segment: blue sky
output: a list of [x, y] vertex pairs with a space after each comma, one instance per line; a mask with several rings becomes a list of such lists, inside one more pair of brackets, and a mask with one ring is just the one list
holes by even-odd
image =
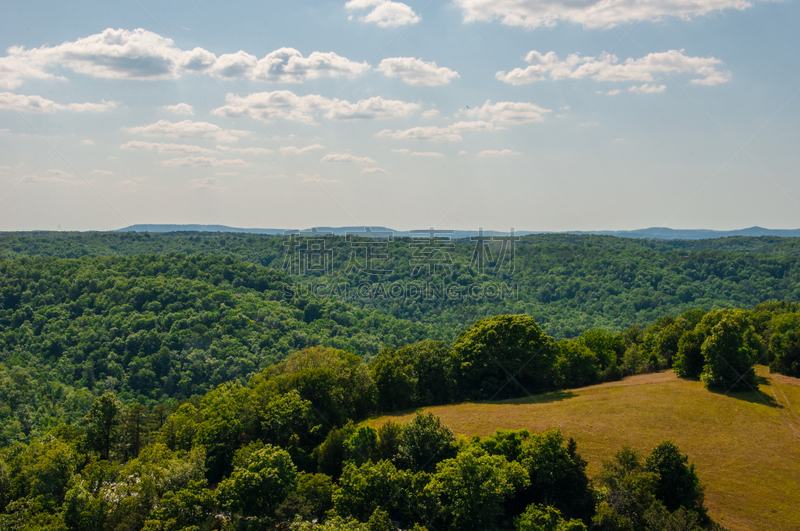
[[109, 230], [136, 223], [193, 223], [256, 227], [302, 228], [317, 225], [383, 225], [398, 228], [561, 230], [631, 229], [652, 226], [729, 229], [758, 225], [774, 228], [800, 228], [800, 114], [798, 3], [731, 0], [618, 0], [610, 1], [516, 0], [269, 2], [139, 2], [25, 2], [0, 9], [0, 230]]

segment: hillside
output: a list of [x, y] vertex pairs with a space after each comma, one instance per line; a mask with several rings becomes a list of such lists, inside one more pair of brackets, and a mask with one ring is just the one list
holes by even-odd
[[[619, 332], [634, 324], [648, 324], [665, 315], [677, 315], [692, 308], [749, 307], [767, 300], [800, 301], [800, 238], [741, 237], [691, 241], [679, 240], [664, 241], [555, 234], [526, 236], [516, 242], [512, 268], [509, 253], [502, 262], [500, 242], [490, 244], [491, 255], [482, 269], [473, 259], [477, 244], [470, 240], [453, 240], [447, 250], [447, 263], [418, 268], [420, 256], [433, 256], [418, 240], [399, 237], [377, 251], [388, 258], [376, 261], [373, 268], [390, 271], [384, 274], [350, 268], [354, 256], [363, 263], [365, 250], [342, 237], [328, 237], [316, 241], [326, 251], [330, 266], [328, 271], [294, 269], [287, 281], [301, 293], [310, 283], [347, 286], [346, 302], [400, 318], [432, 324], [451, 340], [466, 325], [480, 318], [503, 313], [529, 313], [553, 336], [574, 337], [587, 329], [600, 327]], [[155, 254], [217, 255], [279, 269], [285, 267], [288, 238], [250, 234], [181, 232], [175, 233], [11, 233], [0, 234], [0, 257], [51, 256], [66, 258]], [[414, 285], [455, 288], [457, 296], [407, 296]], [[302, 238], [294, 243], [301, 259], [310, 240]], [[510, 294], [495, 296], [498, 287], [510, 287]], [[479, 296], [459, 296], [476, 286]]]
[[[466, 404], [425, 408], [436, 415], [457, 434], [485, 436], [499, 429], [530, 429], [533, 433], [559, 427], [566, 436], [575, 438], [581, 453], [589, 462], [589, 476], [597, 473], [602, 462], [624, 444], [647, 453], [663, 440], [671, 440], [696, 463], [701, 481], [706, 484], [706, 501], [712, 518], [731, 530], [749, 530], [800, 529], [800, 491], [797, 487], [800, 476], [800, 380], [762, 372], [761, 393], [735, 393], [725, 395], [708, 392], [701, 383], [677, 379], [672, 372], [634, 376], [621, 381], [562, 392], [503, 402]], [[389, 418], [406, 423], [412, 416], [411, 412], [369, 420], [369, 425], [378, 426]]]
[[368, 358], [386, 346], [415, 342], [435, 334], [428, 327], [333, 301], [323, 305], [300, 300], [284, 301], [281, 288], [286, 276], [278, 271], [222, 257], [183, 257], [174, 255], [69, 259], [34, 257], [0, 262], [0, 445], [30, 438], [55, 425], [80, 419], [87, 411], [94, 395], [112, 390], [125, 400], [137, 400], [146, 404], [204, 394], [222, 382], [248, 378], [300, 348], [322, 344], [341, 348]]

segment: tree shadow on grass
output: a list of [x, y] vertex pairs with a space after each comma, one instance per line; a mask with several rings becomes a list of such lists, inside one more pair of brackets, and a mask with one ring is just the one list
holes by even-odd
[[401, 410], [381, 413], [379, 417], [388, 419], [404, 417], [424, 410], [433, 407], [466, 405], [473, 404], [512, 405], [541, 404], [556, 402], [569, 399], [578, 396], [576, 393], [569, 391], [556, 391], [543, 394], [517, 398], [489, 401], [468, 401], [449, 404], [442, 404], [412, 408]]
[[495, 404], [514, 405], [539, 404], [557, 402], [570, 399], [578, 396], [578, 394], [568, 390], [563, 390], [542, 394], [510, 399], [497, 400], [489, 402], [488, 401], [478, 402], [479, 403]]
[[769, 385], [769, 379], [762, 376], [756, 376], [757, 391], [750, 390], [742, 391], [735, 391], [725, 392], [721, 390], [709, 388], [708, 390], [715, 394], [724, 395], [733, 398], [757, 404], [767, 405], [776, 408], [784, 408], [781, 404], [777, 402], [773, 396], [760, 390], [760, 386], [765, 385]]

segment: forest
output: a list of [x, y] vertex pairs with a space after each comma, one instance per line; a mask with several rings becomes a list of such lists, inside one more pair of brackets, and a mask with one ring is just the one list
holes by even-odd
[[[768, 365], [772, 372], [800, 378], [800, 319], [793, 240], [714, 242], [637, 242], [598, 237], [555, 237], [520, 243], [515, 270], [497, 273], [504, 280], [520, 275], [519, 300], [453, 304], [429, 300], [387, 311], [389, 301], [285, 296], [299, 275], [277, 266], [285, 239], [253, 237], [275, 253], [266, 266], [246, 255], [250, 236], [90, 234], [3, 237], [0, 279], [0, 529], [129, 530], [217, 529], [368, 530], [412, 529], [621, 530], [719, 529], [704, 507], [702, 478], [678, 447], [666, 440], [644, 455], [622, 446], [591, 480], [577, 444], [560, 432], [499, 431], [486, 437], [457, 437], [432, 414], [417, 414], [410, 423], [369, 426], [364, 421], [379, 414], [443, 404], [511, 399], [617, 380], [631, 375], [668, 370], [720, 393], [757, 390], [756, 365]], [[466, 242], [458, 243], [448, 278], [477, 277]], [[398, 279], [413, 276], [408, 242], [398, 243]], [[553, 308], [546, 321], [525, 308]], [[614, 317], [604, 313], [615, 300], [621, 305]], [[332, 271], [329, 276], [349, 282], [346, 271]], [[542, 297], [544, 280], [553, 286], [552, 294]], [[639, 298], [655, 301], [645, 309]]]

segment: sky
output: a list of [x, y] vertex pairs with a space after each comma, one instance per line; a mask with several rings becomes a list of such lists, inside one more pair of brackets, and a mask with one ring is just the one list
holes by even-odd
[[112, 230], [135, 224], [220, 224], [238, 227], [283, 228], [366, 225], [408, 229], [624, 230], [657, 226], [715, 229], [800, 227], [800, 31], [799, 2], [748, 0], [363, 0], [268, 2], [161, 1], [59, 2], [33, 0], [0, 3], [0, 230]]

